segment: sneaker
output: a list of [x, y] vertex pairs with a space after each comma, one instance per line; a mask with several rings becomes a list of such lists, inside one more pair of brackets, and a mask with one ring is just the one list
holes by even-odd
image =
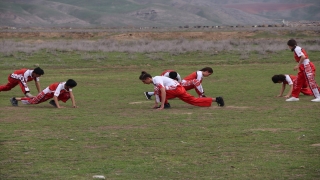
[[223, 107], [224, 106], [224, 102], [223, 97], [216, 97], [216, 101], [218, 105], [219, 106]]
[[13, 98], [10, 98], [10, 103], [11, 101], [12, 106], [18, 106], [18, 102], [15, 97], [11, 97]]
[[299, 98], [293, 97], [286, 99], [287, 102], [299, 101]]
[[[164, 105], [164, 109], [170, 108], [171, 107], [169, 103], [165, 103]], [[160, 106], [162, 105], [158, 106], [158, 108], [162, 107]]]
[[310, 101], [315, 102], [320, 102], [320, 97], [319, 97], [317, 98], [316, 98]]
[[147, 100], [151, 100], [151, 95], [148, 94], [148, 92], [144, 92], [144, 94], [147, 99]]
[[56, 104], [54, 100], [49, 101], [49, 104], [53, 105], [51, 106], [57, 107]]

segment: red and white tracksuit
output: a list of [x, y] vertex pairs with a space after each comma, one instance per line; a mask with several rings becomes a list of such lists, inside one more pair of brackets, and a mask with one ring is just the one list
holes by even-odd
[[61, 82], [59, 83], [54, 83], [50, 85], [46, 88], [40, 93], [35, 97], [25, 97], [21, 98], [21, 102], [24, 104], [38, 104], [46, 101], [49, 99], [53, 98], [53, 96], [59, 97], [58, 98], [58, 100], [65, 102], [70, 98], [70, 94], [69, 92], [73, 90], [71, 88], [67, 89], [65, 89], [65, 83], [67, 82]]
[[33, 70], [25, 69], [20, 69], [22, 70], [17, 70], [15, 71], [11, 74], [9, 74], [8, 79], [8, 83], [5, 85], [0, 85], [0, 91], [8, 91], [15, 87], [15, 86], [19, 84], [22, 91], [25, 95], [25, 93], [30, 91], [27, 85], [27, 82], [32, 81], [32, 80], [39, 81], [39, 77], [33, 78], [32, 75]]
[[[162, 75], [160, 76], [164, 76], [170, 78], [169, 75], [170, 72], [174, 72], [174, 70], [166, 70], [160, 74]], [[177, 72], [177, 77], [178, 78], [174, 79], [180, 83], [181, 83], [181, 77]], [[148, 94], [152, 96], [153, 94], [154, 96], [154, 92], [148, 92]]]
[[161, 97], [161, 93], [160, 89], [164, 86], [166, 93], [166, 98], [165, 103], [168, 103], [168, 99], [178, 98], [187, 103], [192, 105], [204, 107], [208, 107], [211, 106], [212, 102], [212, 98], [204, 98], [206, 97], [201, 98], [197, 98], [193, 96], [186, 92], [185, 88], [182, 86], [176, 81], [170, 78], [162, 76], [157, 76], [153, 77], [154, 90], [156, 97], [156, 101], [160, 103]]
[[[293, 87], [296, 86], [296, 76], [292, 75], [285, 75], [286, 79], [286, 81], [282, 83], [284, 84], [293, 85]], [[302, 93], [305, 95], [309, 95], [309, 96], [313, 95], [313, 93], [309, 87], [307, 82], [305, 82], [302, 87], [300, 91]]]
[[297, 63], [298, 62], [299, 62], [302, 55], [306, 56], [305, 57], [305, 59], [299, 66], [299, 72], [298, 72], [295, 86], [293, 87], [292, 96], [298, 98], [300, 93], [301, 89], [305, 83], [307, 83], [311, 90], [315, 98], [320, 98], [319, 88], [315, 80], [315, 66], [311, 63], [305, 50], [298, 46], [296, 46], [293, 52], [294, 52], [294, 57]]
[[[169, 77], [170, 72], [175, 72], [177, 71], [171, 70], [167, 70], [163, 72], [162, 71], [161, 76]], [[181, 76], [177, 73], [177, 78], [174, 80], [177, 80], [180, 84], [181, 80]]]
[[202, 71], [196, 71], [185, 77], [181, 82], [181, 84], [187, 91], [191, 89], [195, 89], [196, 92], [201, 98], [204, 93], [204, 91], [201, 83], [202, 83], [203, 76]]

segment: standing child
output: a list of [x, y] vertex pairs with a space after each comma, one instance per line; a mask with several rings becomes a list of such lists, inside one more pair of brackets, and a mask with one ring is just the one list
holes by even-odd
[[294, 52], [294, 56], [295, 60], [298, 64], [294, 67], [294, 70], [298, 70], [298, 76], [297, 74], [296, 84], [293, 88], [292, 95], [293, 96], [285, 101], [291, 102], [289, 101], [299, 101], [299, 96], [301, 89], [305, 83], [307, 83], [311, 90], [315, 98], [316, 99], [310, 100], [313, 102], [320, 102], [320, 95], [319, 91], [318, 86], [315, 80], [315, 76], [314, 71], [315, 73], [315, 68], [313, 64], [311, 63], [305, 50], [297, 45], [297, 43], [294, 39], [290, 39], [287, 43], [288, 46], [290, 50]]
[[71, 89], [77, 86], [77, 83], [72, 79], [70, 79], [65, 82], [59, 82], [51, 84], [35, 97], [31, 98], [30, 97], [16, 98], [14, 97], [10, 99], [11, 104], [14, 106], [18, 106], [18, 101], [20, 101], [24, 104], [28, 105], [33, 104], [38, 104], [46, 101], [49, 99], [54, 98], [49, 103], [55, 107], [59, 108], [63, 108], [63, 106], [60, 106], [58, 101], [60, 100], [64, 102], [65, 103], [70, 97], [71, 99], [73, 108], [77, 108], [74, 96]]
[[[176, 98], [176, 97], [187, 103], [192, 105], [204, 107], [208, 107], [212, 105], [212, 102], [217, 102], [218, 106], [224, 106], [224, 101], [222, 97], [211, 98], [207, 97], [201, 98], [197, 98], [187, 93], [184, 87], [181, 86], [177, 81], [167, 77], [163, 76], [157, 76], [153, 77], [149, 74], [143, 71], [140, 76], [139, 79], [145, 84], [153, 84], [154, 86], [154, 90], [156, 98], [155, 99], [155, 104], [153, 108], [155, 108], [161, 110], [165, 108], [170, 108], [170, 105], [167, 100], [170, 99]], [[160, 101], [161, 105], [159, 107], [158, 104]]]
[[34, 97], [30, 93], [29, 87], [27, 86], [27, 82], [34, 80], [35, 82], [36, 87], [38, 91], [39, 94], [41, 91], [39, 80], [40, 80], [39, 77], [44, 74], [44, 71], [39, 67], [38, 67], [33, 70], [27, 69], [22, 69], [14, 71], [13, 73], [8, 76], [8, 83], [5, 85], [0, 85], [0, 92], [3, 91], [8, 91], [15, 87], [15, 86], [19, 84], [21, 89], [23, 93], [26, 97]]
[[[168, 77], [177, 81], [180, 83], [181, 81], [181, 77], [176, 71], [172, 70], [167, 70], [163, 72], [162, 71], [161, 76], [163, 76]], [[151, 98], [154, 94], [154, 92], [144, 92], [145, 97], [149, 100], [151, 100]]]
[[201, 82], [202, 84], [203, 77], [207, 77], [211, 75], [213, 73], [213, 69], [210, 67], [206, 67], [192, 73], [186, 77], [181, 81], [181, 84], [187, 91], [191, 89], [195, 89], [195, 90], [199, 97], [207, 97], [204, 95], [204, 91]]
[[[294, 86], [296, 86], [296, 76], [292, 75], [282, 74], [278, 74], [280, 75], [275, 75], [272, 77], [272, 81], [275, 83], [282, 83], [282, 88], [281, 86], [280, 94], [276, 96], [278, 97], [282, 97], [285, 89], [286, 85], [289, 85], [290, 87], [290, 89], [288, 93], [283, 97], [287, 98], [291, 97], [292, 91]], [[308, 86], [307, 82], [305, 82], [302, 87], [300, 91], [302, 93], [306, 95], [313, 95], [312, 91], [311, 90]]]

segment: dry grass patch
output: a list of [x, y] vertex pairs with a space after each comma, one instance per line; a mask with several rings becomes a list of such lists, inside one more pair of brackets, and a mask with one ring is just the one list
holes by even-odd
[[285, 128], [258, 128], [256, 129], [250, 129], [250, 131], [266, 131], [276, 133], [276, 132], [285, 131], [289, 131], [298, 132], [305, 131], [305, 129], [301, 129]]
[[316, 143], [318, 144], [313, 144], [310, 146], [316, 147], [320, 147], [320, 143]]

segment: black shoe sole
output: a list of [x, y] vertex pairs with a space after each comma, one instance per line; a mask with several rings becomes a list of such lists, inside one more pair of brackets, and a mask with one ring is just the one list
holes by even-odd
[[223, 97], [218, 97], [217, 99], [216, 97], [216, 101], [218, 105], [218, 106], [223, 107], [224, 106], [224, 102]]
[[13, 107], [14, 106], [18, 106], [17, 100], [16, 100], [12, 98], [11, 97], [10, 101]]

